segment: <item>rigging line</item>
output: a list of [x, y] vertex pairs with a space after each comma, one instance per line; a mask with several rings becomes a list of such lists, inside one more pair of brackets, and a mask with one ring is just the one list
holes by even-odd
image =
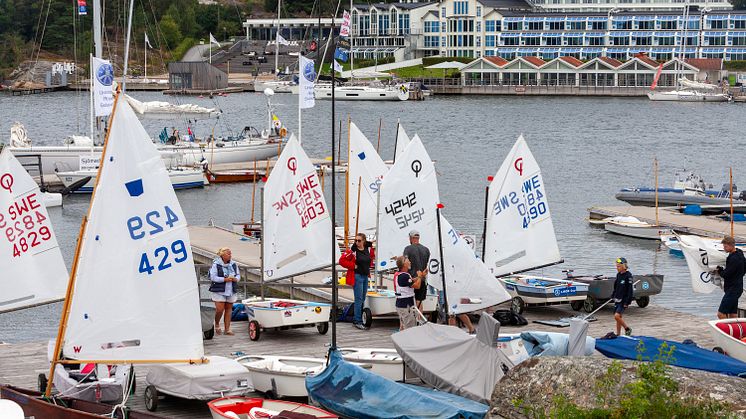
[[48, 17], [52, 2], [52, 0], [50, 1], [47, 7], [46, 15], [44, 20], [44, 24], [42, 28], [41, 37], [39, 41], [36, 59], [35, 58], [35, 63], [31, 70], [31, 81], [34, 78], [36, 70], [36, 64], [38, 63], [42, 46], [48, 19]]
[[[77, 8], [73, 6], [72, 10], [73, 38], [73, 46], [74, 64], [77, 68], [78, 59], [77, 50]], [[76, 113], [77, 133], [80, 134], [81, 132], [80, 122], [81, 108], [81, 100], [80, 89], [78, 84], [76, 98], [77, 99], [76, 108]], [[76, 0], [72, 0], [73, 5], [77, 4]], [[77, 76], [75, 80], [77, 85], [78, 83]], [[76, 76], [78, 71], [75, 71]]]
[[[39, 8], [39, 16], [37, 22], [36, 29], [33, 42], [34, 44], [34, 50], [36, 49], [36, 45], [38, 42], [39, 32], [41, 28], [41, 20], [43, 13], [44, 6], [45, 0], [42, 0], [42, 2]], [[32, 49], [31, 58], [33, 59], [34, 52]]]

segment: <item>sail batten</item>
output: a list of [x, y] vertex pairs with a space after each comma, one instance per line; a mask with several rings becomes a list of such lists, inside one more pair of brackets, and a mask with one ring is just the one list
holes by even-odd
[[0, 154], [0, 267], [2, 267], [2, 279], [0, 279], [0, 313], [12, 311], [60, 301], [64, 298], [68, 275], [43, 197], [37, 184], [11, 152], [10, 148], [5, 147]]
[[76, 359], [129, 362], [155, 360], [182, 360], [201, 359], [204, 354], [199, 306], [199, 292], [185, 216], [178, 201], [159, 153], [127, 102], [122, 99], [117, 105], [111, 124], [105, 153], [81, 243], [63, 344], [63, 356]]
[[545, 186], [540, 169], [524, 138], [520, 136], [510, 151], [490, 184], [488, 196], [484, 262], [495, 276], [526, 270], [559, 262], [561, 258], [550, 214]]
[[332, 256], [330, 250], [332, 246], [332, 237], [328, 233], [332, 230], [330, 214], [316, 170], [294, 134], [287, 143], [264, 188], [263, 209], [263, 274], [265, 281], [273, 281], [331, 266]]

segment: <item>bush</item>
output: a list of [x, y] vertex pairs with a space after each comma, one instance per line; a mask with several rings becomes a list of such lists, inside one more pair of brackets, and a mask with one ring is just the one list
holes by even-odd
[[[670, 363], [673, 359], [674, 346], [669, 347], [665, 342], [660, 348], [654, 360], [646, 360], [639, 355], [636, 365], [638, 378], [626, 384], [619, 391], [619, 384], [622, 380], [623, 368], [621, 361], [613, 361], [603, 376], [598, 379], [595, 387], [597, 407], [588, 408], [580, 407], [564, 396], [555, 396], [552, 407], [548, 415], [542, 411], [526, 406], [520, 400], [513, 402], [517, 407], [522, 408], [527, 416], [532, 418], [581, 419], [624, 418], [644, 419], [673, 418], [712, 419], [729, 417], [726, 405], [713, 401], [702, 401], [694, 399], [682, 399], [676, 395], [679, 386], [669, 375]], [[641, 342], [637, 349], [639, 354], [645, 352]]]
[[733, 71], [746, 71], [746, 61], [740, 60], [742, 61], [733, 60], [735, 61], [724, 61], [724, 67], [726, 70]]
[[190, 37], [186, 37], [180, 42], [177, 47], [172, 50], [172, 56], [173, 60], [178, 61], [182, 59], [182, 58], [190, 48], [197, 44], [196, 40]]

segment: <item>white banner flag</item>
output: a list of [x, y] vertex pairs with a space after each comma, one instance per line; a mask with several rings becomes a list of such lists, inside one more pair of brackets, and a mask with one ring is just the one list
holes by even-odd
[[220, 44], [212, 34], [210, 32], [209, 36], [211, 45], [212, 44], [217, 44], [219, 48], [221, 46]]
[[149, 40], [147, 33], [145, 33], [145, 43], [147, 47], [152, 49], [153, 48]]
[[300, 71], [299, 84], [299, 107], [302, 109], [310, 108], [315, 105], [314, 88], [314, 81], [316, 77], [314, 66], [314, 62], [311, 60], [299, 55], [299, 67]]
[[340, 30], [340, 36], [343, 37], [349, 37], [350, 33], [350, 14], [349, 12], [345, 10], [343, 14], [343, 21]]
[[335, 72], [343, 73], [343, 68], [339, 63], [338, 61], [334, 60], [333, 61], [333, 67]]
[[113, 105], [113, 90], [112, 86], [114, 81], [113, 68], [109, 61], [93, 57], [92, 59], [93, 69], [92, 75], [93, 79], [94, 99], [95, 116], [107, 116], [111, 114]]
[[278, 44], [288, 46], [286, 45], [290, 45], [290, 44], [289, 40], [288, 42], [278, 31], [277, 35], [276, 40]]

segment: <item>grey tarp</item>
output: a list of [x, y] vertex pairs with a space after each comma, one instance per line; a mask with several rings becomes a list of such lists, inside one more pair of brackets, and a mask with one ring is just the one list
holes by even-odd
[[408, 367], [426, 383], [438, 389], [484, 403], [489, 403], [496, 384], [513, 365], [503, 353], [490, 344], [497, 338], [494, 334], [498, 331], [497, 323], [491, 316], [482, 314], [479, 339], [469, 335], [457, 327], [428, 323], [399, 332], [392, 335], [394, 346]]
[[568, 348], [568, 356], [584, 356], [586, 348], [587, 335], [589, 324], [587, 320], [576, 318], [570, 319], [570, 326]]

